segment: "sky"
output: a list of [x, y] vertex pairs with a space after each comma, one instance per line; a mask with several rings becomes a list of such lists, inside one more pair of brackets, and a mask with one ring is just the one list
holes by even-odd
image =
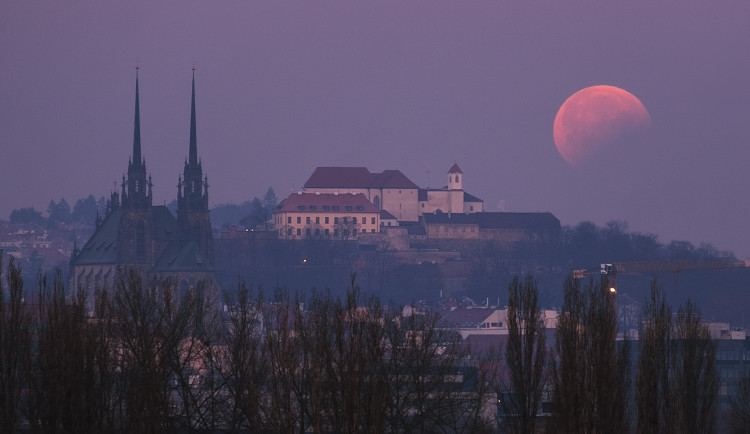
[[[133, 141], [135, 67], [139, 65], [142, 150], [153, 180], [156, 205], [175, 199], [177, 179], [188, 153], [191, 69], [195, 66], [198, 148], [209, 183], [210, 205], [245, 202], [273, 187], [280, 199], [299, 189], [317, 166], [367, 166], [372, 172], [398, 168], [421, 187], [442, 187], [454, 162], [464, 170], [464, 189], [484, 200], [485, 211], [552, 212], [563, 223], [626, 221], [632, 231], [657, 234], [661, 242], [684, 240], [735, 252], [738, 257], [750, 257], [749, 143], [750, 131], [750, 2], [687, 0], [609, 2], [540, 0], [446, 1], [139, 1], [3, 1], [0, 13], [0, 216], [7, 219], [12, 209], [29, 206], [45, 211], [50, 200], [66, 199], [70, 204], [87, 195], [108, 196], [127, 168]], [[615, 85], [635, 95], [648, 110], [652, 123], [646, 132], [620, 143], [596, 163], [580, 169], [569, 166], [555, 148], [551, 127], [559, 107], [574, 92], [592, 85]]]

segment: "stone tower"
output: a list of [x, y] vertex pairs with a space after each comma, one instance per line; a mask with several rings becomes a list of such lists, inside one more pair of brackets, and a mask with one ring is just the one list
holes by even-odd
[[[195, 89], [194, 69], [193, 68], [189, 150], [189, 154], [184, 166], [182, 177], [178, 177], [177, 210], [177, 217], [179, 237], [182, 242], [196, 242], [201, 250], [209, 254], [213, 251], [212, 234], [210, 220], [208, 198], [208, 186], [207, 177], [203, 176], [202, 165], [198, 158], [197, 147]], [[212, 255], [208, 260], [213, 263]]]
[[118, 228], [118, 247], [117, 251], [118, 263], [139, 266], [146, 266], [154, 262], [156, 253], [153, 247], [152, 188], [151, 178], [147, 174], [145, 160], [142, 156], [141, 149], [139, 99], [138, 76], [138, 68], [136, 68], [136, 85], [134, 131], [132, 157], [128, 163], [127, 178], [123, 176], [120, 200], [120, 206], [122, 211]]

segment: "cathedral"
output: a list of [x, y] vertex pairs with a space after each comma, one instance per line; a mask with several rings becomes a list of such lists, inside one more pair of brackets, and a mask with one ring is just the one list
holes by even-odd
[[136, 70], [135, 114], [132, 156], [128, 164], [127, 177], [123, 176], [120, 193], [113, 191], [105, 216], [97, 219], [96, 231], [81, 250], [76, 249], [71, 259], [71, 290], [81, 289], [87, 292], [89, 305], [92, 306], [95, 291], [113, 287], [118, 270], [132, 268], [140, 270], [146, 277], [163, 278], [168, 277], [176, 279], [182, 291], [201, 281], [214, 282], [213, 243], [208, 204], [208, 183], [198, 158], [196, 130], [195, 79], [193, 69], [189, 149], [182, 176], [178, 177], [177, 192], [177, 213], [176, 217], [163, 205], [152, 205], [152, 184], [141, 149], [138, 78]]

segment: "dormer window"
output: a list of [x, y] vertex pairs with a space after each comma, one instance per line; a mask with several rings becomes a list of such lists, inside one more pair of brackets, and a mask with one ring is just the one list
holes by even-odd
[[318, 208], [314, 205], [312, 205], [308, 208], [310, 208], [310, 210], [315, 210]]
[[304, 210], [305, 208], [305, 206], [303, 205], [299, 205], [298, 208], [300, 210]]

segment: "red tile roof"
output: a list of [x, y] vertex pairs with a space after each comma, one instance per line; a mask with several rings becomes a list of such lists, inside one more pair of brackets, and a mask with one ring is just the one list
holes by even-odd
[[379, 213], [380, 211], [362, 194], [331, 194], [305, 193], [301, 194], [295, 193], [286, 198], [275, 208], [274, 212], [313, 212], [328, 213], [332, 212], [355, 213]]
[[455, 164], [450, 168], [448, 172], [449, 174], [456, 173], [463, 173], [459, 166], [458, 167], [457, 163], [453, 163]]
[[370, 173], [368, 169], [364, 167], [317, 167], [305, 184], [303, 188], [393, 188], [416, 189], [419, 187], [406, 177], [403, 173], [398, 170], [386, 170], [381, 173]]

